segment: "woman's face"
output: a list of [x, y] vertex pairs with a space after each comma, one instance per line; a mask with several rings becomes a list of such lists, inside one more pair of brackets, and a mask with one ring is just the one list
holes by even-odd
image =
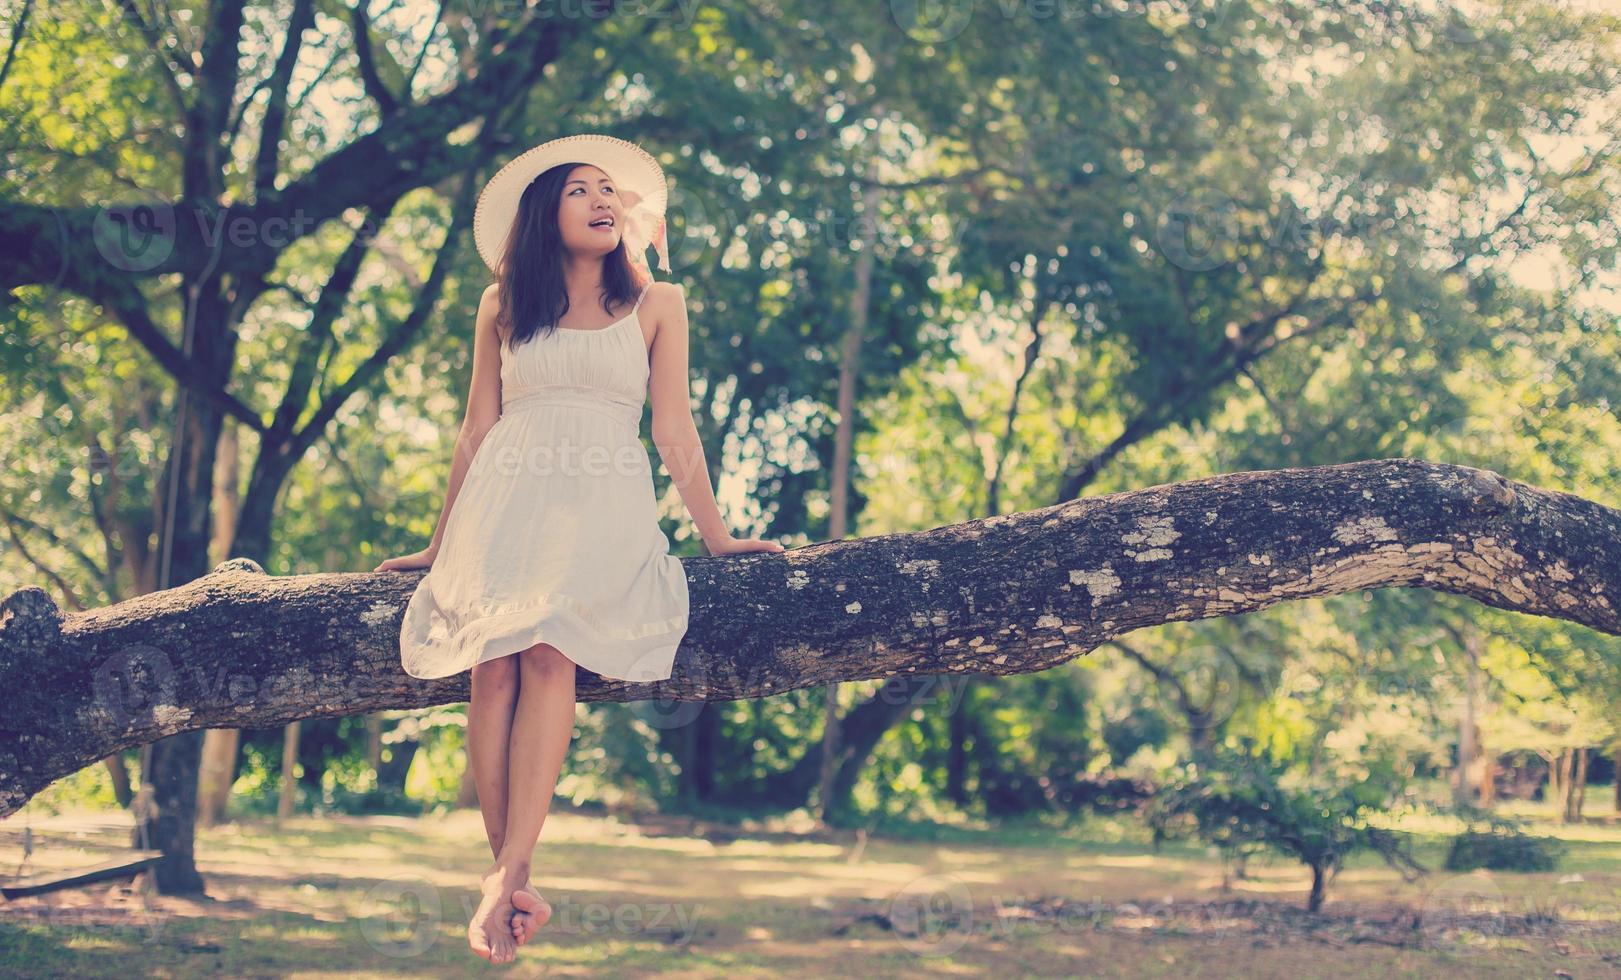
[[562, 190], [558, 211], [558, 226], [565, 246], [575, 254], [584, 257], [606, 255], [617, 246], [623, 233], [623, 207], [616, 186], [606, 173], [595, 165], [581, 164], [571, 171]]

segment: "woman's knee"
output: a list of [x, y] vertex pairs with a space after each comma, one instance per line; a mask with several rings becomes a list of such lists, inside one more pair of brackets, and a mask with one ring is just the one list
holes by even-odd
[[539, 643], [521, 652], [518, 656], [521, 671], [530, 674], [557, 673], [565, 670], [570, 672], [574, 671], [574, 664], [561, 654], [555, 646], [545, 643]]
[[509, 655], [482, 662], [473, 667], [471, 673], [471, 682], [474, 688], [484, 692], [498, 693], [515, 687], [518, 681], [519, 667], [516, 655]]

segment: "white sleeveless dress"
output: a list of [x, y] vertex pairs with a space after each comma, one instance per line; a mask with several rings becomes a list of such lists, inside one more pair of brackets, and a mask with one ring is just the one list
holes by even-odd
[[451, 509], [436, 559], [409, 600], [400, 631], [401, 663], [407, 674], [423, 679], [448, 676], [545, 641], [576, 664], [607, 678], [651, 682], [671, 677], [675, 654], [688, 625], [689, 595], [685, 570], [658, 524], [650, 457], [639, 436], [650, 367], [638, 313], [646, 286], [629, 315], [609, 326], [594, 330], [555, 328], [512, 349], [501, 345], [502, 414], [481, 441]]

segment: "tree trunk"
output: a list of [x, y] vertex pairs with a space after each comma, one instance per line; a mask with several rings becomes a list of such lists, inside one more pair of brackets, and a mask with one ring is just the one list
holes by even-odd
[[966, 742], [975, 734], [970, 712], [974, 710], [971, 703], [972, 694], [977, 679], [972, 675], [961, 677], [962, 690], [949, 717], [949, 742], [947, 755], [945, 795], [960, 808], [966, 808], [969, 804], [967, 782], [970, 753]]
[[711, 801], [715, 795], [715, 755], [721, 745], [720, 712], [706, 705], [704, 710], [700, 711], [689, 727], [693, 735], [693, 758], [690, 772], [695, 798], [700, 801]]
[[1480, 778], [1478, 798], [1478, 805], [1482, 807], [1489, 807], [1494, 805], [1497, 799], [1496, 780], [1498, 769], [1497, 759], [1492, 753], [1487, 752], [1482, 755], [1480, 762]]
[[[241, 450], [238, 425], [235, 419], [225, 418], [222, 422], [215, 462], [213, 482], [211, 564], [216, 564], [231, 555], [240, 503], [239, 472]], [[199, 776], [198, 816], [202, 827], [212, 827], [225, 821], [236, 768], [236, 758], [240, 742], [240, 733], [237, 729], [213, 728], [205, 732]]]
[[278, 819], [284, 819], [292, 815], [295, 811], [298, 782], [296, 774], [298, 757], [300, 721], [294, 721], [283, 727], [284, 738], [277, 813]]
[[298, 774], [298, 783], [310, 799], [320, 799], [323, 793], [324, 778], [329, 762], [328, 756], [337, 726], [336, 719], [322, 718], [303, 721], [297, 734], [298, 752], [296, 770]]
[[[231, 556], [234, 550], [240, 506], [240, 447], [237, 422], [233, 419], [222, 419], [219, 443], [216, 454], [213, 480], [211, 566]], [[261, 556], [250, 556], [260, 561]]]
[[[850, 320], [842, 339], [836, 399], [837, 423], [830, 479], [830, 506], [828, 536], [829, 540], [842, 540], [849, 535], [849, 493], [858, 384], [860, 379], [860, 354], [869, 316], [880, 188], [875, 182], [865, 188], [861, 217], [862, 247], [854, 259], [854, 281], [849, 310]], [[840, 750], [839, 684], [826, 685], [824, 692], [823, 741], [817, 795], [817, 817], [825, 825], [831, 820]], [[881, 115], [881, 107], [874, 105], [874, 115]]]
[[1311, 864], [1312, 878], [1311, 889], [1308, 901], [1308, 911], [1314, 913], [1319, 912], [1326, 896], [1327, 870], [1325, 866], [1319, 863]]
[[[643, 684], [583, 673], [576, 683], [581, 702], [662, 698], [705, 702], [765, 696], [841, 680], [1037, 672], [1064, 663], [1123, 633], [1169, 622], [1238, 615], [1289, 601], [1404, 585], [1460, 593], [1498, 607], [1563, 619], [1621, 635], [1621, 512], [1465, 467], [1406, 460], [1375, 461], [1209, 477], [921, 531], [817, 544], [771, 560], [699, 557], [684, 562], [692, 588], [692, 622], [671, 679]], [[468, 673], [425, 682], [399, 669], [398, 621], [423, 572], [339, 573], [271, 577], [251, 561], [233, 559], [196, 582], [66, 617], [42, 589], [27, 587], [0, 601], [0, 687], [9, 697], [0, 719], [0, 818], [14, 811], [45, 786], [117, 751], [175, 734], [213, 727], [274, 727], [298, 720], [467, 701]], [[196, 772], [193, 752], [188, 806], [194, 813]], [[847, 717], [843, 743], [859, 752]]]
[[1587, 768], [1587, 750], [1584, 746], [1566, 751], [1569, 761], [1567, 769], [1568, 775], [1565, 787], [1562, 821], [1566, 823], [1575, 823], [1580, 822], [1584, 805]]
[[675, 759], [678, 769], [674, 798], [671, 802], [672, 807], [682, 812], [693, 812], [700, 804], [713, 801], [716, 795], [716, 753], [721, 746], [720, 717], [711, 705], [704, 704], [699, 706], [679, 724], [667, 723], [660, 731], [659, 742]]
[[1568, 750], [1562, 749], [1555, 752], [1538, 752], [1547, 765], [1548, 772], [1544, 802], [1551, 805], [1556, 818], [1562, 818], [1567, 803], [1566, 789], [1568, 777], [1566, 772]]
[[833, 819], [832, 804], [838, 762], [842, 748], [840, 740], [840, 713], [838, 697], [840, 685], [831, 683], [823, 688], [823, 733], [817, 791], [815, 802], [817, 817], [823, 825], [829, 825]]
[[691, 724], [659, 729], [658, 740], [660, 747], [669, 753], [676, 767], [675, 796], [670, 802], [671, 808], [681, 812], [691, 812], [696, 806], [696, 786], [690, 775], [693, 765], [695, 741]]
[[378, 770], [379, 786], [397, 795], [404, 795], [408, 771], [420, 744], [417, 740], [407, 739], [396, 743], [388, 749], [388, 758], [383, 759]]
[[195, 867], [194, 859], [196, 783], [203, 733], [193, 730], [169, 736], [149, 745], [142, 766], [142, 786], [137, 795], [136, 826], [131, 838], [132, 848], [161, 850], [163, 855], [154, 867], [153, 882], [159, 892], [166, 895], [199, 894], [203, 892], [203, 882]]
[[[382, 764], [382, 739], [383, 717], [377, 713], [369, 713], [366, 717], [367, 746], [366, 753], [367, 765], [374, 774], [378, 773]], [[381, 783], [380, 777], [376, 782]]]
[[208, 729], [204, 734], [201, 765], [199, 773], [198, 814], [200, 824], [205, 827], [212, 827], [225, 821], [233, 782], [240, 737], [238, 729]]
[[1583, 746], [1579, 751], [1578, 770], [1576, 780], [1576, 794], [1575, 817], [1578, 821], [1582, 819], [1585, 802], [1585, 793], [1587, 786], [1587, 782], [1589, 758], [1589, 750]]
[[1465, 688], [1458, 737], [1458, 760], [1455, 783], [1455, 803], [1462, 808], [1476, 804], [1479, 795], [1476, 791], [1476, 770], [1481, 753], [1478, 726], [1478, 715], [1482, 692], [1481, 670], [1479, 666], [1480, 644], [1479, 633], [1471, 626], [1465, 626]]
[[109, 755], [103, 760], [107, 768], [112, 783], [115, 799], [121, 808], [128, 809], [133, 801], [133, 795], [129, 773], [121, 752], [116, 752]]
[[893, 678], [846, 718], [844, 755], [838, 762], [828, 802], [834, 820], [841, 820], [850, 812], [850, 798], [857, 780], [884, 734], [919, 705], [928, 702], [950, 705], [951, 684], [961, 682], [960, 678], [925, 675]]
[[1564, 763], [1560, 802], [1561, 806], [1560, 818], [1562, 822], [1572, 822], [1576, 790], [1575, 785], [1577, 751], [1573, 749], [1566, 749], [1560, 754]]
[[[210, 516], [214, 467], [222, 426], [222, 412], [205, 397], [194, 396], [192, 387], [182, 384], [177, 395], [176, 423], [162, 479], [156, 485], [158, 502], [165, 519], [159, 524], [159, 581], [165, 587], [193, 583], [209, 570]], [[203, 894], [204, 884], [194, 865], [194, 846], [197, 790], [204, 724], [157, 741], [141, 776], [150, 797], [138, 836], [163, 853], [153, 878], [160, 894]], [[232, 322], [215, 281], [197, 281], [186, 276], [182, 292], [196, 296], [185, 317], [183, 346], [198, 367], [198, 385], [223, 388], [229, 375], [233, 340], [222, 327]], [[146, 695], [158, 693], [141, 691], [141, 699], [155, 711], [176, 710], [159, 696], [148, 702]], [[220, 651], [235, 651], [238, 646], [221, 637]]]

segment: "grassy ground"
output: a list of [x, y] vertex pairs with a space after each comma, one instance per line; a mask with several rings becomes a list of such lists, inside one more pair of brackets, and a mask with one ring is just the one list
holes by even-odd
[[[362, 976], [551, 975], [771, 976], [783, 973], [859, 973], [866, 976], [1427, 977], [1621, 976], [1621, 820], [1602, 812], [1581, 826], [1537, 825], [1532, 832], [1558, 834], [1571, 845], [1558, 872], [1450, 874], [1440, 870], [1446, 823], [1407, 827], [1428, 835], [1420, 854], [1433, 873], [1412, 883], [1377, 862], [1355, 861], [1337, 878], [1322, 915], [1303, 913], [1307, 875], [1285, 862], [1251, 862], [1248, 877], [1222, 890], [1222, 863], [1197, 846], [1152, 850], [1131, 820], [1100, 820], [1064, 830], [1033, 826], [992, 830], [916, 825], [822, 839], [784, 825], [740, 828], [665, 818], [634, 822], [557, 810], [548, 819], [537, 856], [536, 884], [557, 910], [552, 923], [507, 966], [491, 966], [468, 952], [463, 932], [474, 902], [473, 876], [489, 860], [477, 812], [460, 810], [443, 817], [295, 818], [277, 829], [268, 821], [243, 821], [201, 833], [197, 850], [210, 899], [191, 902], [108, 885], [0, 905], [0, 976]], [[30, 816], [45, 844], [33, 866], [83, 866], [127, 841], [128, 818], [120, 812]], [[22, 815], [0, 822], [0, 872], [11, 873], [19, 858]]]

